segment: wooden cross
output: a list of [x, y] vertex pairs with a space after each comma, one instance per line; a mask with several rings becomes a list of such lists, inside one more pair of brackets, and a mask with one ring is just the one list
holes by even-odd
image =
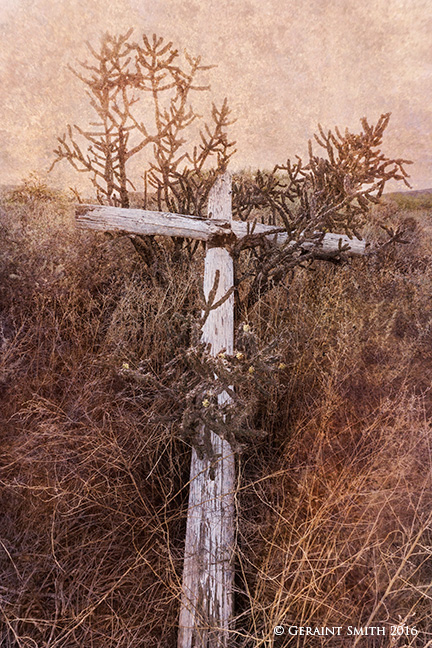
[[[178, 639], [178, 648], [227, 648], [229, 644], [229, 628], [233, 613], [233, 588], [235, 543], [234, 530], [235, 456], [230, 444], [215, 433], [211, 433], [212, 457], [199, 458], [196, 451], [192, 449], [190, 476], [190, 487], [186, 534], [182, 591]], [[215, 284], [216, 272], [220, 273], [214, 303], [226, 295], [234, 284], [233, 260], [228, 249], [229, 245], [249, 234], [251, 226], [244, 222], [232, 221], [231, 194], [231, 176], [226, 173], [218, 177], [209, 194], [208, 218], [184, 215], [97, 205], [79, 205], [76, 209], [77, 225], [82, 228], [122, 232], [131, 234], [185, 237], [207, 242], [204, 275], [204, 293], [206, 300]], [[202, 340], [210, 344], [212, 355], [216, 356], [223, 348], [230, 356], [234, 349], [234, 298], [232, 293], [219, 307], [210, 311], [202, 330]], [[365, 254], [365, 241], [327, 233], [319, 243], [308, 242], [303, 245], [306, 250], [315, 247], [323, 256], [337, 252], [341, 245], [348, 246], [347, 255]], [[287, 242], [287, 234], [267, 225], [256, 224], [252, 233], [268, 237], [276, 246]], [[218, 396], [220, 404], [227, 402], [230, 396], [225, 391]]]

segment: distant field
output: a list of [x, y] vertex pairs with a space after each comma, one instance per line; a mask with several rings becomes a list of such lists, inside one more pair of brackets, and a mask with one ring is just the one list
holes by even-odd
[[429, 189], [417, 190], [402, 192], [394, 192], [384, 195], [384, 199], [390, 199], [397, 203], [400, 208], [410, 210], [415, 210], [432, 209], [432, 188]]

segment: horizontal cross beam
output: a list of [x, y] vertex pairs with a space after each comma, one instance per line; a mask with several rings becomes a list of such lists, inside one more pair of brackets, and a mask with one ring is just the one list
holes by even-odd
[[[224, 243], [233, 243], [249, 235], [251, 231], [251, 222], [235, 221], [228, 222], [215, 219], [165, 212], [131, 209], [100, 205], [80, 204], [76, 209], [76, 220], [78, 228], [119, 232], [143, 235], [153, 235], [190, 238], [207, 242], [217, 241], [219, 245]], [[350, 246], [343, 252], [349, 256], [365, 254], [366, 245], [365, 241], [357, 238], [350, 238], [346, 235], [326, 233], [323, 238], [316, 241], [307, 240], [300, 246], [306, 250], [315, 250], [324, 256], [333, 254], [343, 247]], [[277, 245], [283, 245], [287, 240], [288, 234], [275, 227], [259, 223], [256, 223], [253, 229], [254, 236], [263, 235]]]

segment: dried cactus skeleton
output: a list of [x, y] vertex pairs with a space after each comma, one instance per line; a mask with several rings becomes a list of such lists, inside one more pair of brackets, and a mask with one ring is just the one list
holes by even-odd
[[[412, 163], [408, 160], [388, 158], [381, 150], [382, 140], [390, 118], [390, 113], [382, 114], [376, 125], [370, 125], [365, 117], [361, 120], [362, 131], [356, 135], [347, 129], [343, 135], [336, 126], [334, 134], [330, 129], [327, 134], [319, 124], [319, 134], [314, 136], [317, 144], [324, 150], [325, 158], [314, 153], [311, 140], [309, 143], [309, 160], [305, 165], [299, 156], [294, 163], [289, 160], [283, 165], [276, 165], [270, 173], [258, 171], [248, 183], [243, 178], [234, 185], [233, 212], [243, 220], [253, 217], [262, 222], [283, 228], [288, 234], [286, 246], [281, 248], [270, 246], [264, 238], [253, 236], [243, 239], [236, 250], [237, 254], [245, 248], [253, 247], [254, 264], [239, 281], [253, 277], [246, 300], [249, 307], [265, 292], [282, 281], [295, 266], [321, 257], [319, 245], [327, 232], [344, 233], [350, 238], [361, 238], [360, 231], [371, 205], [378, 203], [388, 180], [402, 181], [409, 187], [405, 165]], [[332, 255], [326, 255], [327, 260], [341, 261], [344, 249], [340, 249]], [[401, 241], [403, 231], [389, 233], [391, 242]], [[305, 253], [305, 243], [318, 244]]]
[[[244, 238], [222, 236], [217, 242], [209, 240], [205, 268], [203, 319], [208, 318], [211, 335], [204, 329], [201, 343], [196, 341], [185, 354], [170, 360], [164, 371], [167, 383], [147, 371], [131, 370], [127, 362], [121, 371], [125, 378], [170, 397], [181, 416], [179, 434], [193, 446], [179, 639], [181, 648], [197, 645], [195, 639], [206, 625], [204, 646], [214, 645], [210, 636], [214, 628], [218, 645], [228, 645], [232, 605], [234, 526], [234, 454], [241, 451], [243, 444], [263, 434], [253, 423], [261, 399], [270, 400], [269, 392], [278, 388], [278, 376], [286, 367], [278, 354], [278, 337], [262, 348], [246, 323], [242, 328], [234, 351], [234, 314], [232, 294], [241, 282], [244, 286], [242, 307], [246, 312], [267, 291], [282, 281], [296, 267], [323, 255], [320, 246], [327, 231], [356, 237], [371, 204], [378, 201], [388, 179], [407, 181], [406, 160], [387, 158], [381, 151], [382, 138], [391, 115], [385, 113], [373, 127], [363, 118], [361, 134], [320, 131], [314, 138], [326, 157], [316, 156], [310, 143], [307, 165], [299, 158], [274, 167], [272, 173], [259, 172], [248, 182], [244, 176], [235, 184], [233, 194], [234, 212], [243, 220], [253, 220]], [[68, 134], [60, 138], [54, 164], [65, 158], [78, 171], [89, 173], [100, 203], [129, 208], [129, 187], [134, 187], [126, 172], [130, 158], [153, 146], [153, 156], [145, 171], [144, 209], [148, 208], [148, 185], [153, 191], [152, 199], [158, 210], [167, 209], [170, 217], [186, 213], [201, 216], [206, 206], [211, 218], [228, 225], [231, 235], [231, 177], [225, 173], [214, 183], [216, 176], [226, 169], [235, 145], [228, 140], [229, 110], [226, 99], [220, 109], [212, 106], [212, 123], [200, 131], [201, 144], [193, 146], [184, 137], [198, 116], [189, 103], [191, 93], [208, 89], [196, 81], [200, 73], [210, 68], [188, 55], [180, 65], [178, 50], [154, 35], [152, 41], [144, 35], [140, 44], [130, 41], [132, 30], [119, 37], [105, 36], [98, 51], [88, 46], [96, 64], [81, 63], [88, 76], [74, 71], [88, 89], [91, 105], [100, 120], [89, 130], [68, 127]], [[278, 246], [264, 234], [255, 233], [257, 219], [274, 228], [285, 233], [285, 242]], [[135, 249], [158, 250], [154, 236], [165, 235], [159, 228], [150, 237], [134, 234]], [[232, 257], [238, 261], [243, 251], [243, 273], [234, 286]], [[152, 117], [142, 122], [142, 108], [145, 98], [150, 100]], [[340, 241], [330, 258], [340, 261], [345, 250]], [[175, 251], [184, 247], [184, 236], [175, 239]], [[85, 153], [78, 140], [89, 146]]]
[[[226, 98], [219, 109], [213, 103], [210, 123], [201, 123], [198, 144], [192, 139], [201, 118], [190, 103], [194, 93], [207, 91], [210, 87], [201, 81], [201, 75], [213, 66], [202, 64], [201, 58], [186, 54], [182, 57], [172, 43], [154, 35], [150, 39], [144, 34], [139, 42], [132, 41], [132, 29], [120, 36], [104, 35], [97, 50], [88, 44], [93, 61], [80, 63], [80, 71], [71, 70], [84, 84], [97, 120], [86, 129], [76, 125], [67, 127], [67, 133], [59, 137], [53, 166], [64, 159], [78, 171], [88, 174], [95, 188], [99, 203], [129, 208], [131, 189], [135, 189], [130, 170], [130, 159], [142, 154], [143, 207], [181, 214], [204, 216], [209, 193], [217, 175], [225, 170], [235, 150], [227, 134], [230, 122], [230, 112]], [[250, 256], [243, 272], [238, 273], [237, 282], [249, 287], [243, 291], [246, 306], [253, 305], [260, 296], [282, 281], [293, 268], [323, 256], [319, 246], [326, 232], [332, 231], [358, 237], [360, 228], [371, 205], [378, 201], [388, 180], [401, 180], [407, 184], [406, 160], [389, 158], [380, 149], [390, 116], [387, 112], [373, 125], [362, 119], [362, 131], [358, 133], [324, 130], [320, 125], [315, 140], [322, 152], [321, 156], [315, 153], [310, 141], [308, 161], [304, 163], [299, 157], [276, 165], [271, 172], [258, 171], [252, 178], [240, 173], [233, 183], [233, 215], [252, 222], [250, 236], [242, 238], [232, 250], [236, 260], [245, 249]], [[174, 253], [168, 254], [153, 236], [133, 236], [130, 241], [149, 266], [156, 263], [160, 275], [160, 258], [177, 260], [184, 251], [190, 256], [200, 245], [182, 237], [174, 238]], [[253, 224], [258, 220], [287, 232], [286, 246], [274, 247], [266, 237], [255, 234]], [[337, 262], [344, 258], [342, 248], [324, 257]], [[402, 232], [390, 235], [390, 240], [401, 240]]]
[[[185, 55], [183, 60], [172, 44], [155, 35], [150, 39], [144, 33], [140, 43], [132, 41], [132, 29], [120, 36], [104, 35], [98, 50], [87, 44], [93, 60], [80, 63], [81, 71], [71, 70], [86, 85], [91, 107], [99, 119], [87, 129], [69, 125], [66, 134], [59, 138], [53, 165], [65, 159], [78, 171], [89, 174], [100, 204], [130, 207], [130, 189], [135, 189], [128, 170], [130, 158], [152, 148], [153, 155], [145, 161], [143, 208], [151, 201], [153, 208], [179, 214], [204, 215], [210, 190], [218, 174], [225, 170], [234, 150], [234, 142], [229, 141], [230, 112], [226, 98], [219, 109], [213, 104], [211, 111], [211, 124], [205, 123], [199, 134], [199, 145], [188, 140], [191, 126], [200, 119], [190, 102], [193, 93], [207, 91], [210, 87], [199, 82], [200, 75], [212, 67], [201, 63], [201, 58]], [[314, 138], [322, 153], [316, 155], [310, 142], [307, 163], [298, 158], [276, 165], [271, 172], [258, 171], [251, 177], [241, 173], [233, 182], [233, 215], [250, 222], [250, 233], [236, 242], [231, 251], [238, 267], [235, 292], [238, 310], [249, 308], [265, 293], [283, 281], [297, 267], [321, 257], [337, 263], [344, 259], [344, 246], [325, 254], [320, 245], [328, 231], [360, 238], [359, 231], [372, 204], [378, 202], [388, 180], [400, 180], [409, 186], [405, 166], [409, 160], [388, 158], [381, 150], [383, 137], [391, 115], [386, 112], [373, 126], [364, 117], [360, 133], [325, 130], [320, 126]], [[176, 261], [185, 250], [191, 256], [200, 244], [181, 237], [174, 237], [174, 252], [168, 253], [154, 236], [132, 235], [131, 240], [136, 250], [148, 265], [153, 265], [159, 277], [163, 263]], [[258, 220], [287, 234], [285, 245], [274, 246], [267, 236], [257, 233], [254, 225]], [[388, 242], [402, 241], [403, 231], [389, 232]], [[237, 287], [243, 283], [241, 304]]]
[[200, 144], [188, 148], [188, 128], [200, 118], [190, 103], [192, 93], [209, 90], [209, 86], [200, 84], [198, 77], [213, 66], [202, 65], [200, 57], [185, 56], [183, 61], [172, 43], [154, 35], [150, 40], [144, 33], [141, 44], [131, 40], [132, 28], [125, 34], [117, 37], [106, 34], [102, 39], [98, 50], [87, 44], [92, 57], [91, 63], [85, 61], [80, 63], [81, 70], [69, 69], [85, 84], [91, 107], [98, 118], [88, 129], [68, 125], [66, 134], [59, 137], [53, 165], [65, 159], [78, 171], [88, 174], [96, 190], [98, 202], [129, 208], [130, 200], [129, 191], [136, 188], [130, 178], [127, 168], [132, 157], [151, 148], [153, 154], [144, 173], [145, 199], [149, 185], [156, 193], [158, 208], [166, 207], [169, 211], [201, 213], [216, 174], [225, 167], [233, 151], [233, 143], [228, 141], [226, 130], [230, 122], [228, 105], [226, 99], [220, 108], [211, 106], [211, 124], [205, 123], [200, 133]]
[[327, 157], [320, 157], [314, 153], [311, 140], [309, 143], [309, 161], [305, 164], [297, 155], [295, 163], [288, 159], [285, 164], [277, 164], [270, 173], [258, 172], [246, 187], [244, 181], [235, 184], [234, 191], [237, 198], [234, 204], [235, 213], [244, 221], [257, 210], [263, 214], [262, 221], [274, 225], [282, 223], [288, 232], [300, 231], [306, 233], [318, 228], [341, 229], [348, 235], [358, 235], [357, 228], [361, 226], [371, 203], [377, 203], [388, 180], [401, 180], [408, 186], [408, 175], [403, 165], [410, 164], [409, 160], [388, 158], [380, 149], [384, 133], [389, 123], [390, 113], [382, 114], [376, 125], [370, 125], [365, 117], [361, 121], [363, 130], [358, 134], [351, 133], [347, 128], [343, 135], [336, 126], [334, 134], [330, 129], [326, 134], [320, 124], [314, 138]]

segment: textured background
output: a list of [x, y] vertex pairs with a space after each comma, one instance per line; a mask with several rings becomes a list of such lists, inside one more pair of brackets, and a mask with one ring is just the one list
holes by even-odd
[[[298, 0], [122, 0], [116, 2], [103, 0], [0, 0], [0, 64], [1, 86], [0, 117], [0, 183], [16, 182], [33, 169], [43, 173], [49, 167], [56, 138], [68, 122], [86, 125], [87, 108], [80, 82], [71, 75], [65, 65], [86, 57], [85, 40], [95, 43], [105, 30], [120, 34], [134, 25], [137, 40], [142, 32], [159, 34], [195, 55], [201, 54], [205, 62], [219, 64], [208, 76], [212, 86], [211, 98], [219, 102], [227, 95], [237, 121], [230, 131], [239, 148], [233, 168], [270, 166], [296, 154], [305, 155], [308, 140], [320, 121], [325, 127], [344, 126], [356, 130], [363, 115], [373, 122], [383, 112], [393, 112], [387, 132], [385, 150], [388, 154], [412, 159], [416, 164], [409, 168], [414, 189], [431, 187], [432, 75], [432, 3], [428, 0]], [[51, 176], [58, 185], [77, 181], [64, 162]]]

